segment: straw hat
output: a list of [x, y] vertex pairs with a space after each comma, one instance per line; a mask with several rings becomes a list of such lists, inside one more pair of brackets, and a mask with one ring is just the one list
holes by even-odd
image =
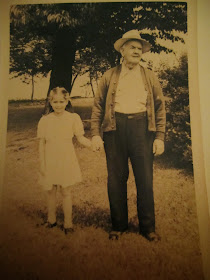
[[141, 42], [142, 46], [142, 53], [144, 53], [150, 50], [151, 46], [151, 44], [145, 40], [141, 38], [138, 30], [131, 30], [123, 34], [122, 38], [118, 39], [114, 44], [114, 48], [119, 52], [120, 52], [120, 48], [127, 42], [131, 40], [137, 40]]

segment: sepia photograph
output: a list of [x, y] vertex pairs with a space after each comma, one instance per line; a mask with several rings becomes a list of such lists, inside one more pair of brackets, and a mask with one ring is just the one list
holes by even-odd
[[73, 279], [136, 280], [176, 279], [195, 280], [206, 279], [202, 255], [203, 244], [200, 240], [199, 224], [195, 182], [195, 153], [192, 144], [192, 118], [192, 71], [194, 46], [191, 23], [193, 10], [191, 1], [176, 2], [172, 1], [117, 1], [113, 2], [47, 1], [11, 1], [9, 8], [8, 36], [9, 40], [9, 69], [7, 89], [8, 109], [3, 184], [1, 191], [1, 220], [0, 263], [2, 279], [15, 280]]

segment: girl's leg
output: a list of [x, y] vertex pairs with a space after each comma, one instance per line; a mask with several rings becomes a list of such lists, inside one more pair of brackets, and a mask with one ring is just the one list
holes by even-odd
[[64, 229], [68, 229], [73, 227], [72, 220], [72, 202], [71, 187], [69, 186], [70, 187], [61, 188], [61, 191], [63, 199], [63, 203], [64, 221]]
[[47, 191], [47, 199], [48, 215], [48, 221], [50, 224], [54, 224], [56, 221], [56, 186], [53, 186], [53, 188], [51, 190]]

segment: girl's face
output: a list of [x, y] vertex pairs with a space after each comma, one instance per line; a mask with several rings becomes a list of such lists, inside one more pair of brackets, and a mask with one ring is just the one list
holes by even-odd
[[52, 101], [51, 99], [50, 103], [53, 109], [55, 114], [57, 115], [61, 115], [64, 112], [66, 107], [68, 103], [68, 99], [67, 101], [62, 94], [59, 93], [54, 95]]

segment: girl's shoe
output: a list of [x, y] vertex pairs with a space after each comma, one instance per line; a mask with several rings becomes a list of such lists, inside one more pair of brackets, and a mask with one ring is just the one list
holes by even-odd
[[63, 228], [65, 235], [74, 233], [74, 229], [72, 228]]
[[56, 222], [52, 224], [49, 222], [48, 221], [46, 227], [48, 228], [52, 228], [56, 226], [57, 226], [57, 222]]
[[74, 233], [74, 229], [72, 228], [64, 228], [64, 225], [61, 225], [60, 228], [63, 232], [64, 230], [65, 235]]

